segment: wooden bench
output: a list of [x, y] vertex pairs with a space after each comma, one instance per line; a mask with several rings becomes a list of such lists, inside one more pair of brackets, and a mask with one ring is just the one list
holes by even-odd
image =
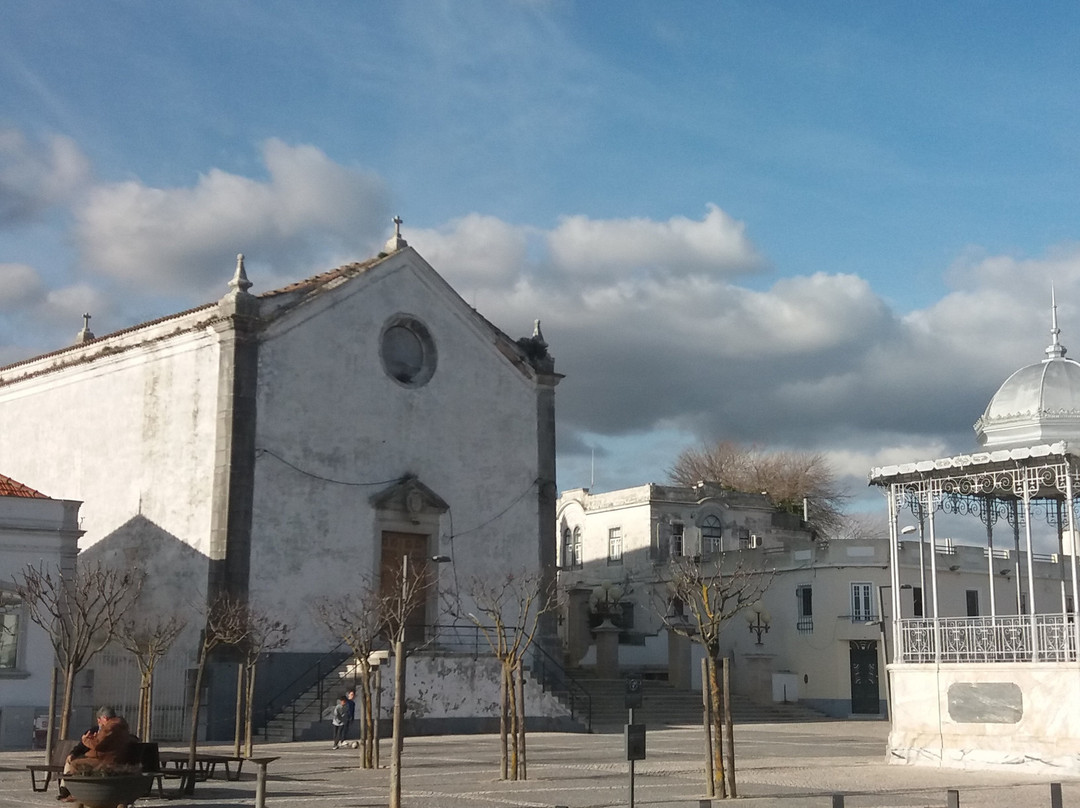
[[[65, 761], [70, 753], [79, 742], [75, 740], [61, 740], [56, 742], [47, 763], [43, 764], [29, 764], [25, 767], [29, 770], [32, 781], [32, 790], [36, 792], [43, 792], [47, 790], [54, 775], [59, 775], [63, 773]], [[39, 775], [44, 775], [43, 779], [39, 781]]]

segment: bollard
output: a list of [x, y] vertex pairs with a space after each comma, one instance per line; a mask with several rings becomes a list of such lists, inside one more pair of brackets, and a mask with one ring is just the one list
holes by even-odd
[[844, 808], [844, 795], [840, 793], [836, 793], [832, 795], [832, 808]]
[[1050, 783], [1050, 794], [1051, 808], [1062, 808], [1063, 803], [1062, 800], [1062, 787], [1061, 783]]
[[960, 804], [959, 795], [959, 790], [947, 790], [947, 808], [959, 808]]

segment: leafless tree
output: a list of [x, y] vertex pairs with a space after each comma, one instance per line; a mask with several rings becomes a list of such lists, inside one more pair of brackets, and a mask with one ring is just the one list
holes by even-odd
[[523, 701], [522, 676], [524, 656], [535, 640], [541, 616], [555, 609], [556, 603], [555, 595], [538, 574], [510, 573], [498, 580], [476, 576], [466, 584], [465, 591], [475, 603], [475, 612], [466, 615], [480, 630], [501, 666], [500, 737], [501, 744], [500, 779], [527, 779], [525, 744], [525, 713]]
[[768, 451], [758, 447], [723, 440], [711, 445], [683, 450], [669, 470], [670, 480], [681, 485], [692, 485], [698, 481], [715, 482], [729, 489], [746, 493], [765, 493], [778, 508], [802, 515], [805, 500], [808, 509], [809, 523], [824, 534], [834, 535], [840, 527], [844, 507], [849, 497], [840, 486], [835, 472], [822, 453], [793, 451]]
[[156, 665], [167, 653], [186, 625], [186, 619], [180, 614], [175, 613], [164, 615], [140, 615], [122, 620], [118, 623], [117, 640], [121, 646], [135, 657], [140, 670], [140, 690], [136, 734], [145, 740], [152, 737], [153, 684]]
[[[63, 677], [63, 696], [60, 711], [60, 738], [67, 738], [75, 677], [99, 651], [103, 650], [114, 638], [121, 618], [139, 595], [143, 581], [143, 574], [127, 570], [111, 569], [97, 562], [80, 566], [72, 573], [29, 565], [15, 577], [16, 592], [28, 607], [31, 619], [48, 633]], [[50, 728], [54, 718], [50, 714]]]
[[393, 597], [389, 600], [380, 593], [378, 582], [365, 575], [357, 589], [350, 594], [335, 598], [323, 598], [314, 604], [315, 613], [333, 636], [341, 639], [351, 649], [359, 675], [361, 737], [361, 768], [375, 767], [374, 748], [375, 731], [374, 696], [374, 673], [371, 658], [374, 652], [388, 647], [390, 638], [387, 632], [387, 613], [393, 607]]
[[[246, 623], [245, 635], [239, 646], [243, 656], [239, 670], [237, 700], [238, 707], [243, 702], [243, 731], [244, 755], [251, 757], [253, 749], [254, 697], [258, 661], [262, 654], [280, 649], [288, 643], [290, 627], [282, 621], [274, 620], [261, 611], [248, 605], [243, 616]], [[241, 741], [241, 722], [237, 719], [236, 726], [234, 753], [239, 757]]]
[[[239, 646], [246, 641], [249, 626], [247, 604], [238, 598], [225, 595], [213, 600], [207, 608], [205, 625], [202, 636], [198, 658], [191, 717], [188, 765], [189, 771], [194, 771], [197, 752], [197, 736], [202, 684], [206, 666], [210, 656], [217, 648], [224, 646]], [[189, 777], [184, 789], [185, 793], [192, 793], [194, 789], [194, 779]]]
[[[674, 560], [669, 566], [666, 591], [658, 590], [655, 607], [668, 629], [703, 646], [706, 660], [706, 680], [703, 684], [707, 694], [708, 715], [711, 722], [706, 736], [711, 776], [707, 784], [708, 795], [713, 796], [718, 790], [722, 797], [737, 796], [735, 778], [733, 742], [731, 737], [728, 710], [719, 675], [720, 638], [725, 624], [738, 613], [757, 602], [772, 580], [772, 573], [760, 568], [747, 568], [738, 563], [725, 568], [724, 559], [708, 563], [695, 563], [691, 558]], [[726, 734], [728, 747], [728, 759], [725, 764], [724, 742]]]

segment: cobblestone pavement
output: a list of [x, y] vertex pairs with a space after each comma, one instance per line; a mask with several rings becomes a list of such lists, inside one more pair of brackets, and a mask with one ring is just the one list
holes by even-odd
[[[844, 794], [844, 808], [907, 808], [911, 806], [946, 806], [948, 790], [957, 790], [960, 805], [993, 808], [1038, 808], [1051, 805], [1050, 782], [1062, 782], [1063, 806], [1080, 805], [1080, 780], [1013, 772], [982, 772], [890, 765], [885, 762], [886, 723], [873, 721], [821, 721], [808, 723], [756, 724], [735, 727], [738, 802], [750, 808], [832, 808], [834, 794]], [[572, 734], [540, 733], [528, 735], [528, 780], [515, 782], [498, 781], [498, 738], [491, 736], [440, 736], [407, 738], [403, 760], [403, 806], [437, 808], [600, 808], [629, 805], [629, 778], [621, 734]], [[332, 750], [327, 742], [260, 745], [258, 755], [281, 755], [270, 767], [266, 805], [275, 808], [378, 808], [388, 805], [388, 744], [384, 742], [382, 770], [360, 770], [355, 750]], [[634, 805], [697, 808], [704, 797], [702, 731], [689, 728], [649, 731], [646, 760], [635, 763]], [[41, 752], [0, 752], [0, 808], [57, 805], [55, 786], [45, 793], [32, 793], [26, 763], [41, 761]], [[164, 801], [157, 799], [139, 800], [138, 806], [193, 806], [219, 808], [254, 805], [255, 775], [246, 771], [239, 783], [216, 779], [199, 784], [193, 797]]]

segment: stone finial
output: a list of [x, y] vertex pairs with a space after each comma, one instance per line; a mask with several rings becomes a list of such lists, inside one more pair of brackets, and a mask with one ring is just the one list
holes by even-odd
[[401, 225], [403, 221], [399, 216], [395, 216], [393, 220], [395, 227], [394, 235], [384, 244], [384, 252], [391, 253], [408, 246], [407, 242], [401, 235]]
[[238, 254], [235, 272], [233, 277], [228, 285], [232, 294], [248, 294], [248, 290], [253, 286], [252, 282], [247, 278], [244, 262], [244, 258], [243, 254]]
[[532, 337], [532, 339], [537, 346], [545, 350], [548, 348], [548, 344], [544, 338], [541, 331], [541, 321], [537, 318], [534, 322], [534, 331]]
[[76, 343], [84, 343], [89, 341], [95, 339], [95, 336], [89, 327], [89, 322], [92, 316], [88, 313], [84, 313], [83, 318], [84, 321], [82, 330], [79, 331], [76, 338]]

